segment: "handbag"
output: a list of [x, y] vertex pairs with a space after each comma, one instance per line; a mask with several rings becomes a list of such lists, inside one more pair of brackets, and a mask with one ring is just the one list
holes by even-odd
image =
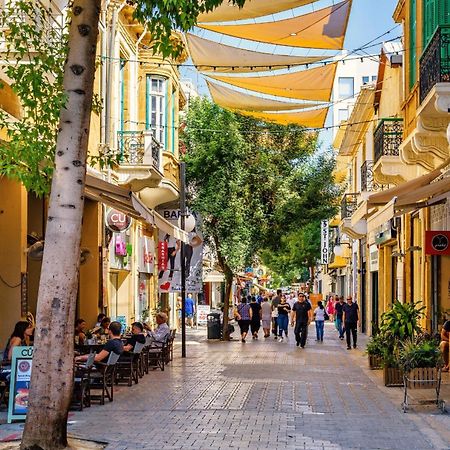
[[324, 320], [327, 321], [331, 318], [329, 316], [328, 314], [325, 309], [324, 311]]

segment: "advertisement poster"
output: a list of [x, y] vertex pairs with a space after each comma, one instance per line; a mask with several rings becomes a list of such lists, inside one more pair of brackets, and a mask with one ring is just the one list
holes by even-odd
[[24, 420], [26, 416], [28, 405], [28, 397], [32, 366], [33, 347], [17, 346], [19, 347], [14, 347], [13, 352], [11, 366], [10, 392], [8, 412], [8, 423], [10, 423], [14, 420]]
[[138, 267], [139, 272], [144, 273], [153, 274], [154, 270], [155, 246], [154, 242], [152, 238], [145, 236], [139, 237], [139, 269]]
[[207, 322], [207, 316], [210, 312], [211, 308], [210, 305], [197, 305], [197, 324], [202, 325], [206, 324]]
[[[187, 218], [186, 223], [186, 232], [188, 233], [189, 243], [184, 243], [161, 230], [159, 234], [159, 243], [158, 248], [160, 252], [158, 259], [159, 264], [158, 283], [160, 293], [177, 292], [181, 292], [181, 246], [184, 245], [184, 252], [186, 272], [186, 293], [195, 293], [202, 292], [202, 271], [203, 249], [203, 237], [199, 229], [199, 218], [192, 216]], [[178, 209], [173, 210], [164, 210], [160, 212], [165, 219], [177, 226], [180, 213]]]

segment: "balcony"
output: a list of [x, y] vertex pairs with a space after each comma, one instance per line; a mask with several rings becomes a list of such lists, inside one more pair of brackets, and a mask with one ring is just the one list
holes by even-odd
[[426, 98], [433, 88], [439, 83], [450, 83], [450, 25], [444, 25], [438, 27], [433, 37], [420, 58], [420, 103], [423, 103]]
[[162, 169], [162, 148], [159, 142], [155, 138], [151, 130], [147, 131], [119, 131], [117, 134], [117, 147], [119, 154], [117, 171], [119, 175], [119, 184], [129, 186], [132, 191], [137, 192], [145, 188], [157, 187], [163, 178]]
[[388, 186], [376, 182], [374, 178], [374, 171], [373, 173], [374, 165], [374, 161], [368, 160], [363, 163], [360, 169], [361, 179], [361, 190], [364, 192], [374, 192], [389, 188]]
[[346, 195], [345, 193], [341, 203], [341, 220], [349, 219], [356, 210], [357, 208], [357, 198], [358, 194], [354, 193], [347, 193]]
[[402, 142], [403, 132], [403, 121], [399, 118], [391, 118], [387, 119], [382, 119], [374, 133], [374, 147], [375, 165], [382, 156], [392, 156], [399, 157], [399, 148]]

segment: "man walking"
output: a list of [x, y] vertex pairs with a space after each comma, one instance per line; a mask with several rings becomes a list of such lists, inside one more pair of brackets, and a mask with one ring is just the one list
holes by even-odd
[[274, 336], [274, 340], [278, 338], [278, 307], [281, 300], [281, 296], [282, 292], [279, 288], [277, 291], [277, 295], [272, 299], [272, 303], [271, 303], [273, 315], [272, 316], [272, 332]]
[[335, 310], [336, 322], [336, 327], [338, 331], [339, 335], [339, 339], [343, 340], [344, 338], [343, 317], [343, 310], [345, 305], [344, 300], [342, 296], [338, 299], [337, 295], [336, 297], [336, 302], [334, 306]]
[[352, 335], [353, 343], [353, 348], [356, 348], [357, 344], [357, 326], [359, 319], [359, 308], [357, 304], [352, 301], [352, 297], [348, 295], [347, 302], [343, 308], [345, 329], [347, 345], [347, 350], [351, 350], [351, 342], [350, 335]]
[[194, 323], [193, 318], [194, 320], [195, 308], [195, 303], [191, 293], [189, 293], [188, 296], [185, 301], [185, 307], [186, 319], [187, 325], [193, 328]]
[[296, 345], [304, 348], [306, 343], [307, 335], [308, 331], [308, 327], [311, 321], [311, 307], [310, 303], [306, 301], [305, 294], [300, 292], [298, 295], [298, 301], [294, 304], [291, 315], [291, 325], [294, 326], [294, 320], [295, 324], [294, 332], [296, 339]]

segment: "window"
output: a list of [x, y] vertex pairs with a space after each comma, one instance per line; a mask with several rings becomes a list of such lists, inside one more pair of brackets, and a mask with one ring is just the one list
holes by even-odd
[[338, 122], [340, 123], [347, 120], [349, 115], [348, 110], [349, 109], [339, 109], [338, 112]]
[[165, 142], [166, 116], [166, 79], [157, 76], [147, 75], [147, 90], [146, 125], [146, 129], [152, 129], [156, 139], [164, 146]]
[[369, 83], [370, 79], [370, 77], [368, 76], [363, 76], [362, 79], [362, 84], [365, 85]]
[[377, 76], [376, 75], [371, 77], [372, 82], [376, 82], [377, 80]]
[[438, 25], [450, 25], [450, 3], [446, 0], [423, 0], [423, 49], [427, 46], [435, 32]]
[[352, 77], [339, 77], [339, 99], [350, 98], [354, 96], [354, 78]]
[[416, 82], [417, 74], [417, 38], [416, 34], [417, 24], [417, 10], [416, 0], [411, 0], [410, 5], [409, 30], [409, 87], [411, 90]]

